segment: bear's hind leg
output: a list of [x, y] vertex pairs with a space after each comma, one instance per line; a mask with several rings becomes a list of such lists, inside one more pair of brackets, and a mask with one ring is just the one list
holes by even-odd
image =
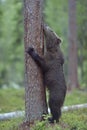
[[54, 110], [54, 111], [51, 110], [52, 117], [48, 119], [50, 123], [54, 123], [56, 121], [57, 124], [59, 121], [59, 119], [61, 115], [61, 110], [57, 111]]
[[54, 123], [56, 120], [56, 123], [59, 122], [59, 119], [61, 115], [61, 107], [57, 105], [59, 104], [56, 104], [56, 101], [54, 101], [50, 100], [49, 102], [49, 106], [51, 111], [52, 116], [53, 117], [49, 118], [48, 119], [50, 123]]

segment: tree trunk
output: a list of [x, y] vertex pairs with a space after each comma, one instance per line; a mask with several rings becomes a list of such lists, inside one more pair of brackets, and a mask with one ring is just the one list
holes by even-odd
[[36, 120], [41, 120], [43, 113], [47, 113], [46, 98], [45, 89], [43, 85], [43, 80], [42, 75], [40, 70], [34, 61], [33, 61], [31, 57], [27, 55], [26, 50], [28, 49], [29, 45], [30, 47], [33, 46], [37, 52], [41, 55], [42, 55], [43, 43], [43, 32], [41, 27], [42, 17], [42, 10], [43, 0], [24, 0], [24, 24], [25, 34], [24, 38], [25, 46], [25, 114], [26, 122], [32, 123]]
[[77, 70], [78, 64], [77, 49], [77, 32], [76, 17], [76, 0], [69, 0], [69, 55], [68, 70], [68, 85], [69, 89], [77, 88], [79, 86], [78, 83], [78, 77]]

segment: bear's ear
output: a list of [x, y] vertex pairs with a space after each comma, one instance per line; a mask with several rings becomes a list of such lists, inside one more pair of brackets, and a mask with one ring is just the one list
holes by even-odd
[[60, 44], [62, 40], [59, 38], [57, 38], [57, 44]]

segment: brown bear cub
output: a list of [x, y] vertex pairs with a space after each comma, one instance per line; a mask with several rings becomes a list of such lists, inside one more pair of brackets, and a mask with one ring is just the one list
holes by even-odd
[[61, 115], [61, 108], [64, 102], [65, 97], [66, 93], [66, 85], [64, 76], [63, 69], [64, 60], [63, 55], [61, 51], [60, 46], [61, 41], [60, 39], [48, 26], [44, 25], [43, 27], [46, 43], [46, 55], [45, 53], [44, 57], [40, 57], [35, 51], [34, 48], [30, 47], [28, 48], [27, 53], [33, 58], [36, 63], [41, 69], [43, 73], [44, 82], [47, 87], [49, 91], [49, 105], [52, 116], [52, 117], [48, 119], [50, 123], [59, 122], [59, 119]]

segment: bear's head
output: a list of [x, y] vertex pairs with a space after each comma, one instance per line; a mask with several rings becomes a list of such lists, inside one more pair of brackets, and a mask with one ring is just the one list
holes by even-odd
[[50, 29], [50, 27], [49, 27], [45, 25], [44, 24], [44, 28], [43, 28], [46, 42], [46, 47], [47, 51], [50, 51], [55, 50], [53, 51], [57, 50], [57, 47], [58, 49], [60, 42], [61, 44], [61, 40], [57, 34]]

